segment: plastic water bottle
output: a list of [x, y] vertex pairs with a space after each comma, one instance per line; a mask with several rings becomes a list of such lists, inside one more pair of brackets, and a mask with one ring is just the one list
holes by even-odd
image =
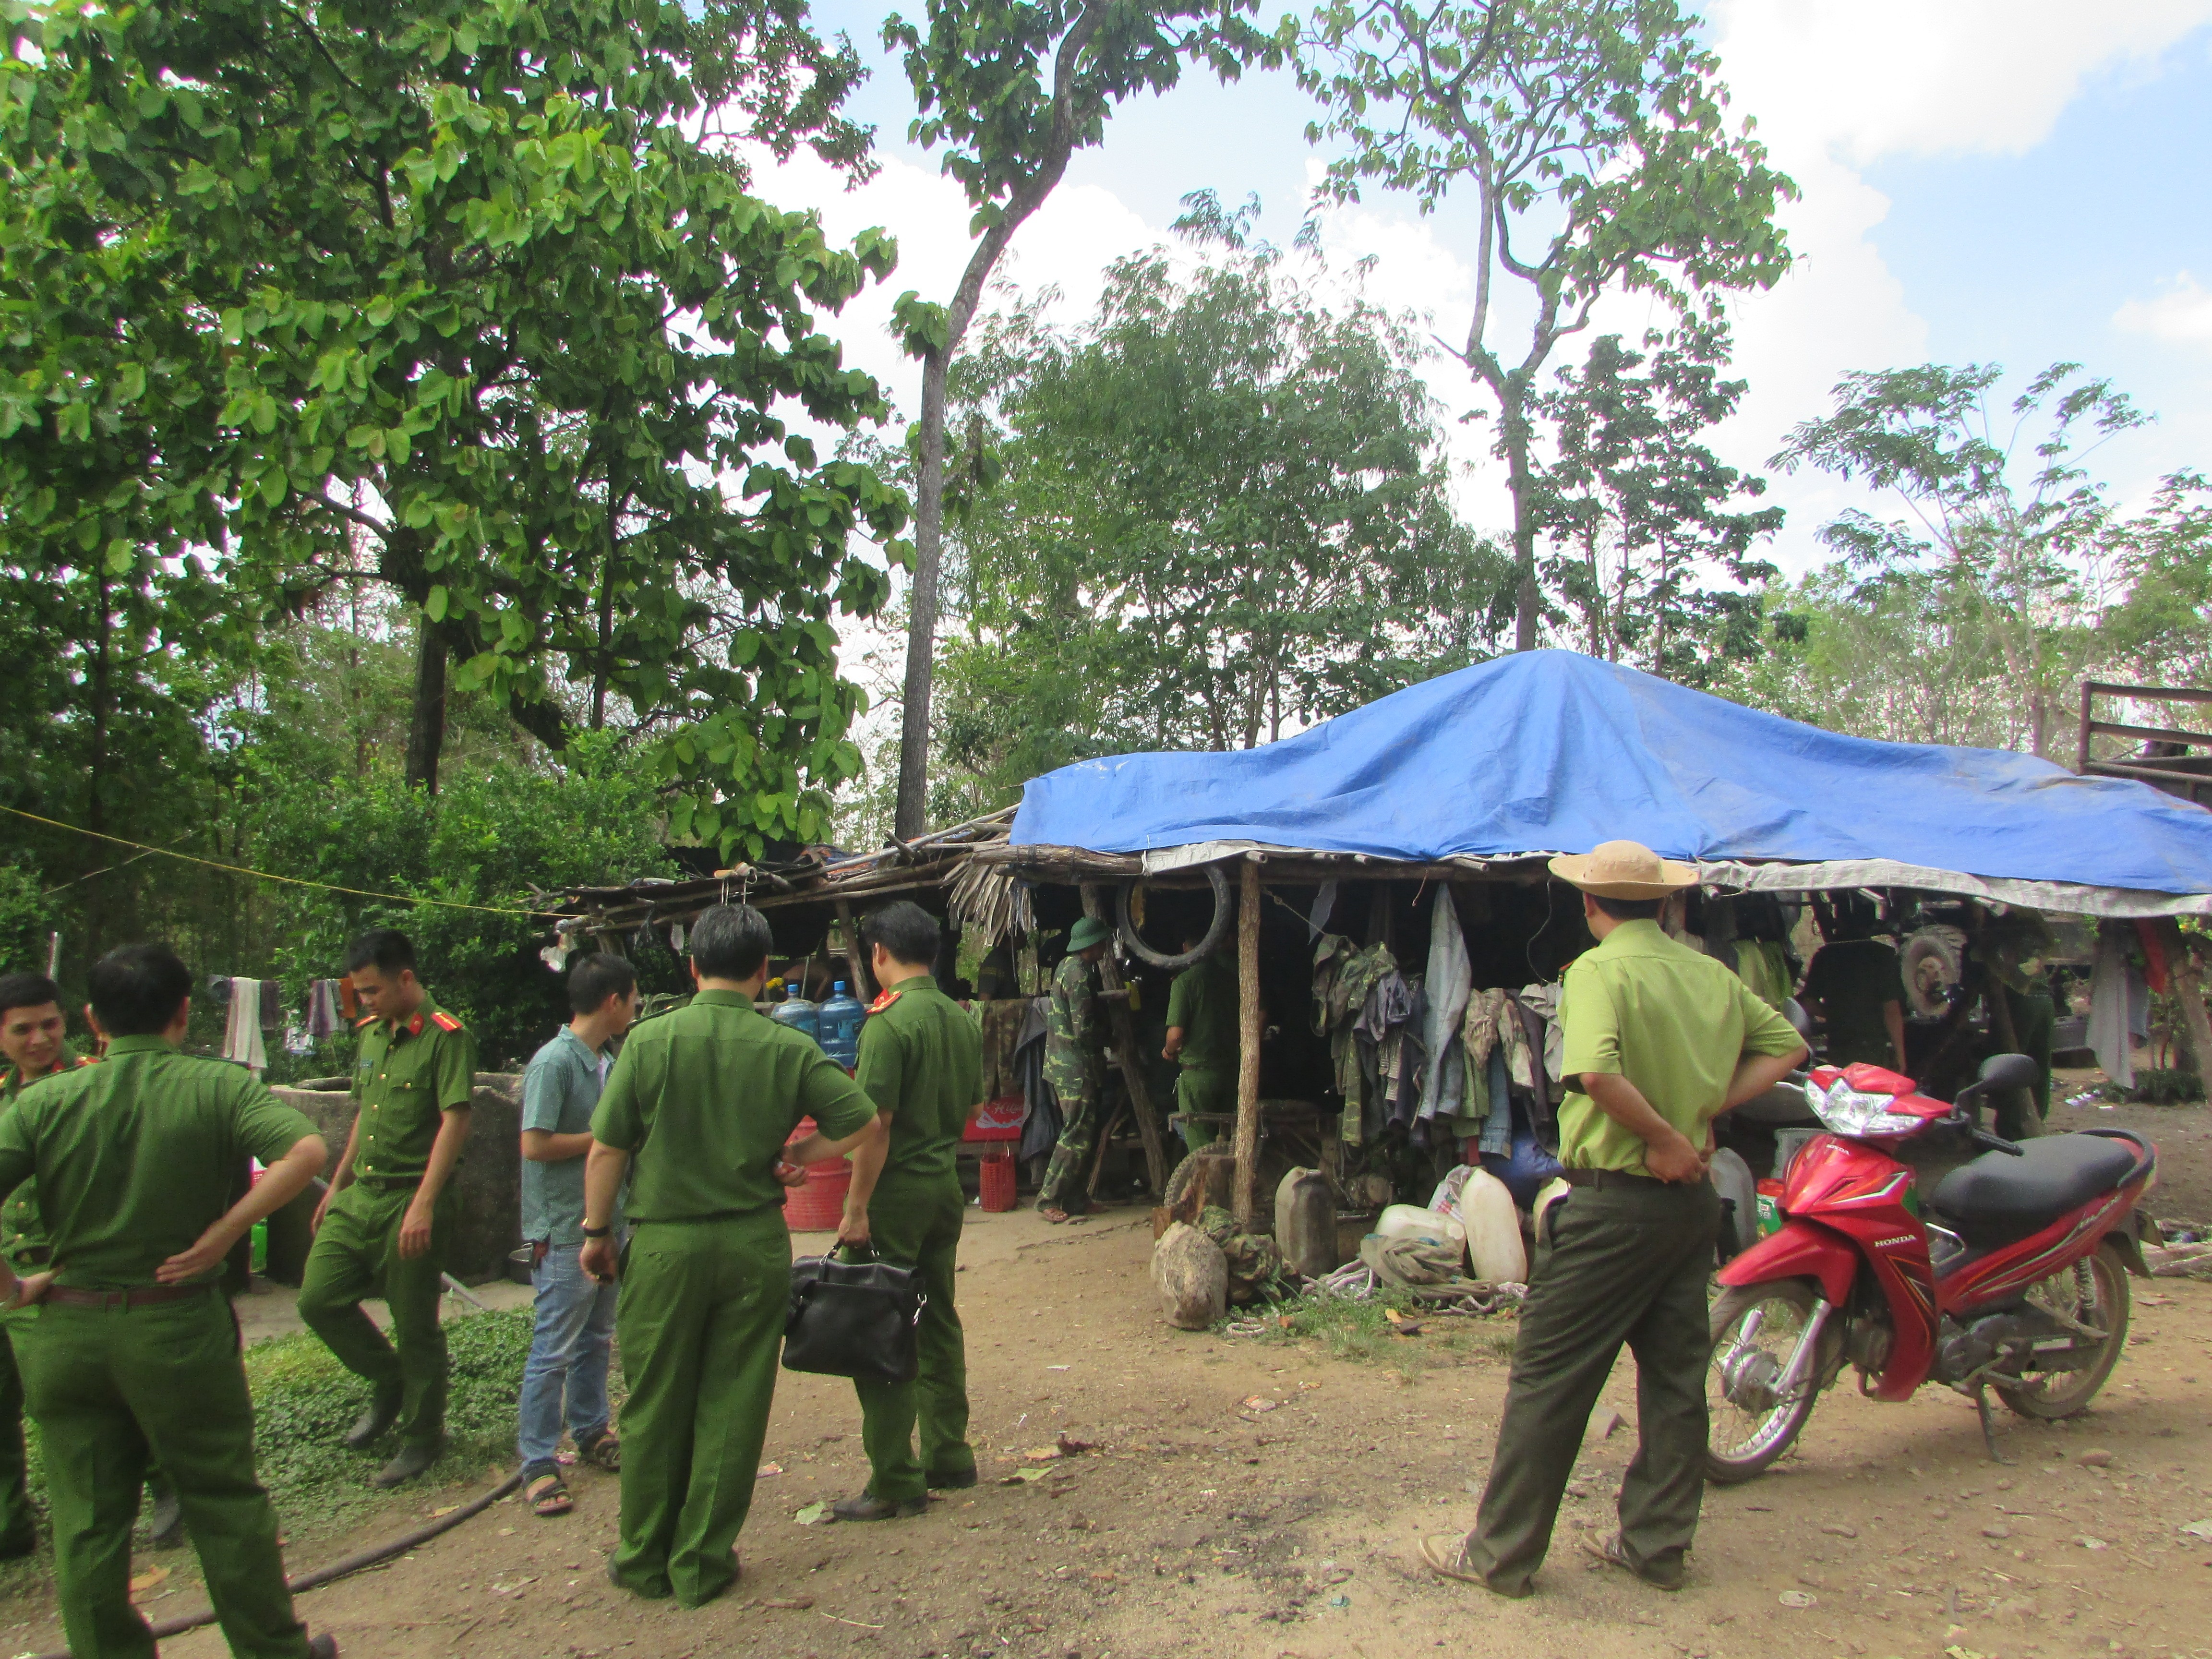
[[775, 1022], [802, 1031], [818, 1043], [822, 1037], [819, 1018], [819, 1006], [799, 994], [795, 988], [787, 987], [785, 999], [772, 1008], [769, 1017]]
[[836, 981], [832, 996], [819, 1005], [817, 1039], [827, 1055], [849, 1072], [856, 1067], [860, 1029], [866, 1016], [864, 1004], [848, 993], [844, 981]]

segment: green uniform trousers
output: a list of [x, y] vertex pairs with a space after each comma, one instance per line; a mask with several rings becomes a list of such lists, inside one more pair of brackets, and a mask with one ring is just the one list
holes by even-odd
[[19, 1553], [35, 1545], [35, 1516], [27, 1488], [27, 1458], [24, 1430], [24, 1395], [22, 1380], [7, 1333], [34, 1322], [38, 1315], [19, 1313], [0, 1316], [0, 1553]]
[[[448, 1386], [447, 1344], [440, 1319], [447, 1243], [458, 1220], [458, 1194], [449, 1182], [434, 1206], [430, 1247], [421, 1256], [404, 1260], [398, 1251], [401, 1223], [416, 1187], [356, 1181], [334, 1196], [308, 1255], [297, 1301], [299, 1316], [348, 1369], [368, 1381], [380, 1395], [394, 1388], [401, 1391], [400, 1437], [409, 1444], [434, 1444], [442, 1439]], [[392, 1316], [392, 1338], [389, 1341], [359, 1304], [370, 1296], [382, 1296]]]
[[252, 1659], [303, 1659], [309, 1649], [286, 1582], [275, 1512], [254, 1472], [252, 1408], [240, 1352], [238, 1328], [228, 1303], [212, 1289], [194, 1298], [126, 1310], [41, 1305], [33, 1322], [10, 1326], [29, 1410], [41, 1425], [58, 1595], [68, 1644], [76, 1659], [152, 1659], [156, 1649], [147, 1623], [130, 1601], [131, 1534], [149, 1455], [158, 1459], [174, 1486], [222, 1629], [233, 1653]]
[[[918, 1324], [919, 1377], [903, 1384], [854, 1379], [863, 1417], [863, 1442], [872, 1470], [868, 1492], [880, 1500], [898, 1501], [924, 1496], [928, 1477], [973, 1474], [976, 1461], [966, 1438], [969, 1417], [963, 1328], [956, 1306], [957, 1257], [966, 1202], [956, 1175], [914, 1178], [886, 1172], [870, 1197], [869, 1222], [874, 1252], [885, 1261], [921, 1267], [926, 1300]], [[919, 1422], [920, 1460], [914, 1447]]]
[[1060, 1209], [1072, 1214], [1088, 1209], [1087, 1169], [1101, 1127], [1099, 1120], [1103, 1086], [1079, 1091], [1059, 1090], [1055, 1085], [1063, 1120], [1060, 1133], [1048, 1160], [1036, 1207]]
[[[1210, 1069], [1186, 1067], [1179, 1073], [1176, 1085], [1177, 1104], [1181, 1113], [1233, 1116], [1237, 1108], [1237, 1078], [1235, 1073]], [[1224, 1132], [1221, 1124], [1187, 1120], [1181, 1129], [1187, 1149], [1194, 1152], [1218, 1140]]]
[[1518, 1333], [1493, 1461], [1468, 1549], [1470, 1562], [1499, 1593], [1522, 1595], [1544, 1559], [1588, 1422], [1624, 1341], [1637, 1358], [1639, 1446], [1624, 1479], [1618, 1510], [1626, 1557], [1639, 1571], [1675, 1572], [1693, 1540], [1701, 1504], [1709, 1425], [1704, 1381], [1711, 1352], [1707, 1291], [1722, 1210], [1713, 1188], [1699, 1183], [1575, 1189], [1548, 1210]]
[[781, 1209], [703, 1223], [639, 1223], [623, 1256], [616, 1334], [630, 1391], [621, 1414], [622, 1448], [620, 1538], [609, 1567], [614, 1581], [643, 1596], [674, 1596], [687, 1607], [702, 1605], [728, 1587], [738, 1573], [731, 1552], [750, 1508], [773, 1399], [789, 1294], [790, 1246]]

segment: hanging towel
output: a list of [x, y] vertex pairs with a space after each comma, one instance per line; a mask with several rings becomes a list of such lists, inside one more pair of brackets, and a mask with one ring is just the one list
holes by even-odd
[[285, 1023], [282, 982], [276, 980], [258, 981], [259, 1024], [263, 1030], [282, 1030]]
[[2122, 1088], [2132, 1087], [2135, 1080], [2132, 1056], [2136, 1022], [2135, 1010], [2139, 1000], [2147, 1006], [2148, 986], [2132, 961], [2130, 948], [2136, 936], [2127, 923], [2107, 921], [2100, 928], [2098, 950], [2092, 977], [2092, 1001], [2087, 1038], [2108, 1079]]
[[262, 981], [242, 977], [232, 979], [223, 1052], [223, 1059], [246, 1066], [257, 1078], [268, 1066], [260, 1021], [262, 1008]]
[[313, 981], [310, 988], [307, 1013], [307, 1035], [311, 1041], [326, 1040], [344, 1029], [339, 1007], [339, 981], [326, 978]]
[[1471, 969], [1450, 890], [1440, 883], [1432, 906], [1421, 1039], [1426, 1057], [1419, 1115], [1425, 1118], [1457, 1115], [1462, 1094], [1465, 1058], [1460, 1031], [1471, 993]]

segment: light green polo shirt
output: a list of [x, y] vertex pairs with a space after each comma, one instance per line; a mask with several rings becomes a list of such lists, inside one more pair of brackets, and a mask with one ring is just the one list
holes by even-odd
[[[1804, 1046], [1796, 1030], [1724, 965], [1668, 938], [1655, 921], [1620, 922], [1600, 944], [1570, 964], [1562, 980], [1563, 1076], [1573, 1079], [1589, 1073], [1625, 1075], [1657, 1113], [1702, 1149], [1709, 1123], [1720, 1112], [1737, 1066], [1746, 1054], [1786, 1055]], [[1645, 1175], [1643, 1140], [1607, 1117], [1585, 1093], [1569, 1092], [1559, 1110], [1561, 1164]]]

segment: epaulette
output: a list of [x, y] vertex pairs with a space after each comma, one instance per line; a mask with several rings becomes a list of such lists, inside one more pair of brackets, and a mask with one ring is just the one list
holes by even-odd
[[442, 1011], [433, 1012], [430, 1019], [441, 1029], [450, 1032], [458, 1032], [463, 1029], [461, 1023], [449, 1014]]
[[873, 1014], [881, 1012], [894, 1003], [902, 993], [901, 989], [885, 989], [868, 1006], [867, 1013]]
[[377, 1023], [380, 1017], [373, 1014], [356, 1021], [356, 1030], [362, 1030]]

